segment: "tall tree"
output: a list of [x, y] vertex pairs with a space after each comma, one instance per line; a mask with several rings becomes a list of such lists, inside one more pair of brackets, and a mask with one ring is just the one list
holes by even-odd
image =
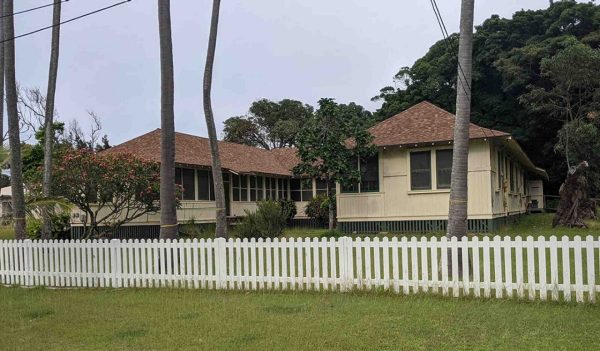
[[[60, 31], [61, 9], [62, 0], [55, 0], [53, 10], [53, 23], [50, 62], [49, 66], [48, 85], [46, 98], [45, 127], [44, 168], [43, 179], [43, 197], [50, 197], [51, 193], [52, 175], [52, 153], [54, 137], [54, 110], [60, 47]], [[43, 220], [42, 235], [42, 239], [50, 239], [52, 232], [52, 222], [48, 211], [43, 211], [44, 216]]]
[[452, 165], [450, 198], [447, 237], [461, 237], [466, 236], [467, 226], [468, 170], [469, 130], [471, 109], [472, 57], [474, 10], [474, 0], [462, 0], [461, 11], [459, 46], [458, 53], [458, 80], [456, 103], [456, 112], [454, 132], [453, 160]]
[[5, 68], [6, 98], [7, 110], [10, 154], [11, 180], [13, 216], [16, 239], [26, 239], [25, 207], [22, 170], [20, 131], [17, 102], [17, 93], [15, 61], [15, 41], [11, 40], [14, 36], [13, 0], [4, 0], [4, 41]]
[[224, 122], [224, 138], [225, 140], [268, 149], [295, 146], [297, 136], [303, 126], [313, 114], [314, 110], [311, 106], [296, 100], [286, 99], [276, 102], [265, 99], [263, 99], [253, 102], [249, 110], [249, 115], [244, 117], [231, 117]]
[[204, 71], [203, 96], [204, 109], [211, 151], [212, 167], [212, 172], [214, 183], [216, 206], [216, 236], [226, 238], [227, 236], [227, 228], [225, 194], [219, 151], [218, 141], [212, 108], [211, 97], [212, 79], [218, 27], [220, 4], [220, 0], [213, 0], [213, 4], [206, 62]]
[[[5, 78], [4, 76], [5, 68], [4, 50], [2, 49], [0, 52], [0, 114], [0, 146], [2, 146], [4, 142], [4, 110]], [[0, 39], [5, 40], [4, 29], [4, 0], [0, 0]]]
[[558, 134], [558, 142], [555, 147], [556, 151], [565, 157], [567, 167], [566, 178], [558, 193], [561, 197], [553, 223], [554, 226], [558, 225], [586, 227], [584, 220], [596, 217], [596, 203], [588, 198], [589, 190], [598, 192], [600, 173], [598, 169], [600, 158], [600, 143], [598, 137], [600, 133], [600, 69], [600, 49], [593, 49], [586, 45], [573, 40], [573, 44], [551, 57], [543, 59], [541, 65], [541, 78], [547, 80], [545, 87], [531, 87], [529, 92], [521, 96], [521, 101], [530, 107], [532, 111], [545, 113], [551, 118], [560, 121], [563, 125]]
[[161, 218], [160, 237], [166, 239], [172, 239], [177, 237], [178, 231], [178, 226], [176, 208], [175, 163], [175, 137], [174, 114], [174, 76], [172, 42], [171, 20], [170, 9], [170, 0], [158, 0], [158, 12], [160, 48], [161, 82], [161, 156], [160, 179], [160, 196]]
[[[354, 184], [360, 181], [361, 173], [357, 166], [359, 162], [377, 151], [371, 146], [372, 136], [367, 130], [371, 123], [371, 114], [360, 106], [353, 103], [346, 105], [337, 103], [332, 99], [324, 98], [319, 101], [319, 108], [315, 114], [308, 119], [297, 138], [298, 155], [301, 162], [292, 170], [297, 177], [308, 176], [325, 181], [328, 189], [332, 189], [336, 182], [345, 186]], [[334, 199], [330, 197], [328, 206], [329, 214], [329, 229], [333, 229], [335, 221], [334, 205]]]
[[[547, 170], [551, 180], [543, 186], [548, 193], [557, 193], [565, 177], [565, 164], [563, 156], [554, 152], [557, 133], [562, 126], [559, 120], [549, 119], [546, 112], [535, 112], [519, 101], [519, 97], [529, 91], [529, 87], [547, 87], [547, 80], [540, 73], [542, 59], [555, 55], [575, 40], [593, 48], [600, 48], [600, 5], [589, 2], [557, 1], [547, 9], [518, 11], [508, 18], [493, 15], [478, 26], [473, 38], [473, 90], [478, 92], [472, 98], [471, 120], [482, 126], [508, 132], [514, 136], [535, 164]], [[428, 100], [449, 111], [455, 111], [457, 76], [457, 58], [452, 49], [458, 43], [458, 34], [453, 34], [449, 37], [453, 45], [449, 46], [444, 40], [435, 43], [423, 57], [415, 61], [411, 67], [402, 68], [394, 78], [396, 86], [383, 88], [374, 99], [383, 101], [382, 107], [374, 114], [380, 120], [390, 117], [423, 100]]]

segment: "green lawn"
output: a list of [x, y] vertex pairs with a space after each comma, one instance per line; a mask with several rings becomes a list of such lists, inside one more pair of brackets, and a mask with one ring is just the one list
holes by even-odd
[[[572, 237], [578, 235], [583, 238], [588, 235], [600, 236], [600, 221], [587, 221], [589, 228], [585, 229], [559, 227], [557, 228], [552, 228], [552, 221], [554, 214], [548, 213], [540, 214], [523, 215], [516, 223], [506, 226], [495, 232], [490, 233], [486, 233], [487, 235], [514, 236], [520, 236], [524, 238], [530, 235], [534, 237], [542, 236], [549, 237], [553, 235], [559, 238], [565, 235]], [[323, 229], [314, 229], [292, 228], [284, 232], [284, 237], [319, 237], [327, 234], [328, 231]], [[410, 236], [444, 236], [442, 231], [437, 233], [426, 233], [404, 234]], [[380, 237], [386, 236], [403, 235], [403, 234], [390, 233], [376, 235]], [[351, 235], [354, 236], [365, 237], [367, 236], [374, 237], [375, 235], [366, 235]]]
[[[572, 237], [578, 235], [583, 238], [588, 235], [600, 236], [600, 221], [587, 221], [589, 229], [567, 228], [562, 227], [558, 228], [552, 228], [551, 224], [552, 222], [553, 214], [547, 213], [545, 214], [539, 214], [525, 215], [516, 223], [505, 227], [493, 233], [486, 233], [489, 235], [514, 236], [518, 235], [525, 237], [530, 235], [536, 237], [541, 235], [548, 237], [554, 235], [560, 238], [564, 235]], [[324, 229], [291, 228], [284, 230], [284, 236], [297, 238], [302, 237], [320, 237], [329, 234], [328, 230]], [[12, 227], [0, 227], [0, 240], [5, 239], [14, 239], [14, 233]], [[411, 236], [443, 236], [445, 233], [441, 233], [418, 234], [405, 234]], [[391, 233], [387, 234], [378, 234], [379, 237], [387, 236], [402, 235], [402, 234]], [[375, 235], [352, 235], [363, 237], [369, 236], [372, 237]]]
[[600, 349], [600, 307], [586, 305], [518, 302], [519, 301], [458, 299], [417, 296], [408, 297], [383, 294], [261, 293], [179, 290], [60, 290], [0, 288], [0, 350], [171, 350], [175, 349], [204, 350], [353, 350], [444, 349]]

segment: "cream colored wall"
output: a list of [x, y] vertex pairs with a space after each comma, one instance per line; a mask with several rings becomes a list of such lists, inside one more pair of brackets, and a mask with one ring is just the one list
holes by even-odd
[[543, 185], [543, 181], [541, 180], [533, 180], [528, 182], [528, 193], [530, 196], [531, 200], [537, 200], [538, 204], [538, 208], [544, 208], [545, 206], [544, 200]]
[[[498, 217], [517, 214], [526, 213], [529, 198], [526, 194], [526, 188], [528, 185], [528, 181], [523, 182], [523, 175], [524, 169], [520, 163], [498, 143], [493, 143], [491, 146], [491, 151], [490, 155], [492, 168], [491, 175], [492, 202], [494, 217]], [[514, 190], [510, 191], [510, 171], [505, 159], [509, 160], [513, 163], [517, 173]], [[499, 184], [498, 175], [498, 158], [500, 154], [503, 159], [502, 166], [500, 171], [503, 176], [502, 184]]]
[[[432, 184], [433, 190], [415, 191], [410, 191], [410, 152], [428, 150], [447, 149], [449, 146], [434, 146], [423, 148], [388, 147], [379, 149], [380, 189], [379, 193], [340, 194], [338, 186], [338, 221], [411, 220], [446, 219], [448, 214], [449, 200], [449, 189], [436, 190], [436, 171], [435, 152], [432, 152]], [[490, 152], [490, 145], [488, 141], [479, 140], [471, 142], [469, 149], [469, 162], [468, 185], [469, 189], [468, 206], [468, 217], [475, 219], [492, 217], [490, 179], [491, 175]]]

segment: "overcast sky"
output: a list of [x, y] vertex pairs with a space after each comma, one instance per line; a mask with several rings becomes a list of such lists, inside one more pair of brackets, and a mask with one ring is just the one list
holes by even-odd
[[[320, 97], [331, 97], [342, 103], [353, 101], [373, 111], [381, 104], [369, 101], [382, 87], [393, 84], [392, 79], [400, 67], [412, 65], [441, 35], [428, 0], [223, 0], [222, 4], [213, 83], [213, 105], [219, 138], [222, 134], [222, 122], [229, 117], [246, 114], [252, 101], [262, 98], [277, 100], [285, 98], [297, 99], [314, 106]], [[61, 49], [56, 104], [61, 121], [78, 119], [85, 128], [89, 123], [86, 110], [94, 110], [102, 119], [105, 131], [113, 145], [160, 127], [160, 77], [157, 9], [156, 0], [134, 0], [126, 4], [63, 26], [61, 36]], [[176, 130], [206, 137], [202, 101], [202, 79], [212, 0], [172, 0], [172, 12], [175, 76], [175, 100]], [[17, 57], [17, 79], [22, 86], [46, 89], [49, 56], [50, 30], [16, 41]], [[516, 10], [544, 8], [549, 0], [476, 0], [476, 25], [493, 14], [509, 18]], [[15, 17], [16, 35], [51, 24], [52, 10], [48, 8]], [[119, 0], [72, 0], [63, 5], [63, 20], [112, 4]], [[449, 31], [457, 32], [459, 22], [460, 0], [437, 0]], [[17, 0], [15, 4], [15, 11], [49, 3], [49, 0]]]

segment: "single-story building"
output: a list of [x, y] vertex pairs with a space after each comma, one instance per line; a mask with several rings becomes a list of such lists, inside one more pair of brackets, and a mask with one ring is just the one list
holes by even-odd
[[[445, 229], [448, 215], [454, 121], [452, 114], [428, 102], [422, 102], [370, 128], [378, 153], [371, 158], [357, 163], [362, 175], [361, 182], [352, 186], [335, 189], [337, 200], [337, 217], [340, 230], [348, 232], [419, 232]], [[488, 231], [525, 212], [532, 203], [532, 195], [543, 198], [543, 180], [547, 179], [547, 173], [534, 165], [515, 140], [507, 133], [470, 124], [470, 137], [468, 179], [469, 194], [468, 203], [469, 230]], [[297, 204], [299, 220], [306, 219], [304, 209], [307, 202], [317, 194], [327, 192], [326, 184], [319, 180], [294, 178], [290, 170], [299, 162], [294, 148], [267, 150], [220, 140], [219, 146], [226, 193], [226, 210], [229, 217], [243, 216], [246, 210], [255, 210], [259, 200], [284, 198], [294, 200]], [[215, 208], [212, 183], [209, 139], [181, 133], [176, 133], [176, 181], [184, 187], [182, 205], [178, 212], [179, 221], [184, 222], [192, 219], [198, 223], [215, 223]], [[147, 160], [160, 161], [160, 130], [158, 129], [104, 151], [130, 153]], [[137, 219], [132, 225], [159, 225], [160, 215], [155, 213]], [[73, 225], [81, 225], [78, 213], [74, 218]], [[543, 206], [536, 197], [538, 206]]]

